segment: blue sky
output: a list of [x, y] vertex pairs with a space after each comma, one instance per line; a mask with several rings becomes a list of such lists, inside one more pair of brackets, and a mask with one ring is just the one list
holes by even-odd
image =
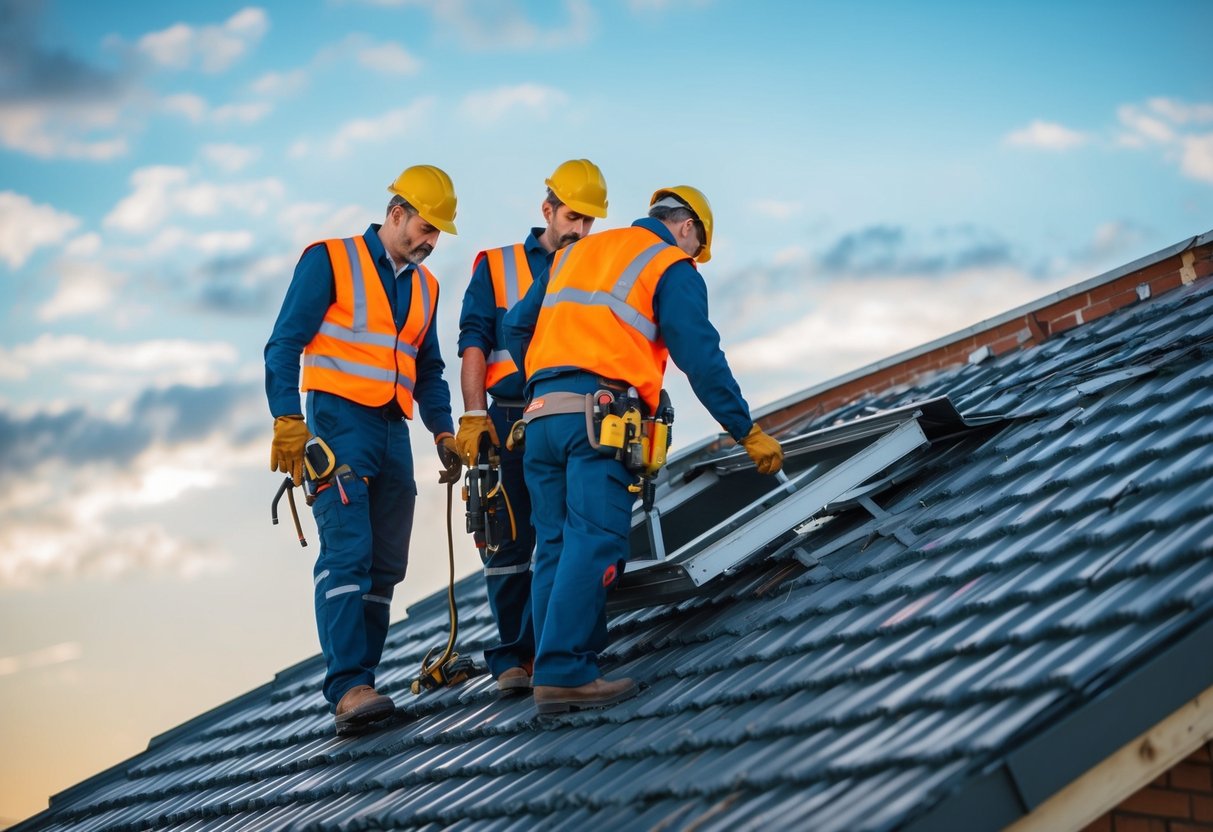
[[[278, 478], [267, 471], [270, 422], [261, 388], [261, 352], [300, 248], [314, 239], [358, 233], [383, 214], [387, 185], [407, 164], [435, 163], [450, 172], [459, 194], [458, 237], [443, 236], [429, 262], [443, 285], [438, 330], [454, 381], [458, 305], [477, 250], [518, 240], [539, 220], [544, 178], [565, 158], [590, 157], [605, 171], [611, 209], [598, 229], [630, 223], [656, 187], [692, 183], [712, 199], [717, 227], [713, 261], [703, 268], [722, 341], [748, 400], [756, 406], [973, 323], [1213, 227], [1213, 6], [1205, 2], [839, 3], [702, 0], [446, 0], [336, 0], [306, 4], [0, 1], [0, 471], [0, 748], [0, 819], [27, 816], [55, 792], [145, 747], [149, 737], [273, 677], [272, 673], [315, 652], [308, 555], [266, 516]], [[445, 573], [441, 490], [423, 472], [413, 560], [393, 612], [441, 587]], [[673, 370], [679, 444], [717, 429]], [[459, 571], [476, 567], [472, 547], [460, 541]], [[414, 446], [424, 472], [433, 452], [422, 437]]]

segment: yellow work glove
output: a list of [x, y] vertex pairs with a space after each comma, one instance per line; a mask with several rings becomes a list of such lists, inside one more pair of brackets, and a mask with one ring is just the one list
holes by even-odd
[[766, 475], [773, 474], [779, 471], [782, 466], [783, 453], [779, 442], [767, 434], [755, 423], [748, 434], [740, 441], [747, 453], [754, 462], [759, 473]]
[[454, 436], [449, 433], [444, 433], [435, 438], [438, 455], [443, 467], [438, 480], [439, 484], [450, 484], [459, 482], [462, 472], [462, 464]]
[[455, 440], [457, 451], [464, 464], [471, 466], [475, 466], [481, 445], [481, 437], [487, 434], [494, 448], [499, 447], [500, 442], [495, 430], [495, 426], [486, 411], [469, 411], [460, 417], [458, 430]]
[[270, 470], [282, 472], [291, 476], [293, 483], [297, 486], [301, 484], [304, 464], [304, 448], [311, 435], [302, 415], [290, 415], [275, 418], [271, 451]]

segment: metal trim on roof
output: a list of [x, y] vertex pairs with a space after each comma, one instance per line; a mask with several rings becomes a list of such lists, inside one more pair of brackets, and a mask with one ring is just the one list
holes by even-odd
[[[630, 561], [619, 586], [611, 598], [612, 610], [660, 603], [689, 596], [720, 575], [728, 573], [766, 549], [771, 542], [916, 449], [930, 442], [918, 422], [921, 412], [915, 409], [898, 423], [881, 425], [882, 435], [823, 474], [812, 468], [780, 483], [738, 511], [716, 523], [664, 559]], [[730, 454], [716, 470], [723, 474], [741, 464]], [[660, 525], [660, 506], [650, 521]], [[876, 430], [869, 423], [867, 437]]]

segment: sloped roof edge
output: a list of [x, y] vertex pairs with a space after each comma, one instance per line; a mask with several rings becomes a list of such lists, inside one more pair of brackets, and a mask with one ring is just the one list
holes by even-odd
[[[1208, 606], [1193, 618], [1194, 624], [1167, 649], [1148, 654], [1135, 670], [1084, 707], [1070, 713], [942, 800], [903, 827], [905, 832], [951, 832], [972, 829], [973, 817], [981, 817], [992, 828], [1003, 828], [1029, 814], [1058, 791], [1213, 685], [1213, 664], [1207, 661], [1213, 638], [1213, 606]], [[1166, 679], [1168, 684], [1160, 685], [1158, 679]]]
[[910, 364], [933, 353], [1008, 325], [1013, 325], [1036, 312], [1044, 310], [1167, 260], [1190, 250], [1213, 243], [1213, 228], [1203, 234], [1191, 237], [1126, 264], [950, 334], [798, 391], [754, 410], [755, 419], [762, 420], [816, 398], [849, 384], [900, 366]]

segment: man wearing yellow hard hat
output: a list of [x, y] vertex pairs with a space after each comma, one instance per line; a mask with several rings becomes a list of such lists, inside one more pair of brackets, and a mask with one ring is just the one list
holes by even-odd
[[[274, 424], [270, 469], [287, 473], [309, 493], [320, 538], [320, 551], [314, 567], [314, 597], [319, 638], [327, 666], [323, 692], [333, 710], [338, 735], [364, 732], [394, 712], [394, 702], [375, 690], [375, 676], [387, 631], [393, 590], [405, 575], [416, 492], [408, 424], [417, 406], [426, 429], [434, 436], [446, 483], [458, 481], [462, 469], [454, 444], [449, 388], [444, 378], [436, 324], [439, 285], [422, 261], [434, 250], [441, 232], [455, 234], [456, 195], [449, 175], [435, 166], [419, 165], [407, 168], [387, 189], [391, 194], [383, 224], [372, 223], [361, 236], [319, 241], [303, 250], [265, 350], [267, 396]], [[300, 390], [306, 394], [306, 408], [300, 408]]]
[[556, 251], [588, 235], [595, 219], [607, 215], [607, 187], [600, 169], [587, 159], [573, 159], [560, 164], [545, 182], [548, 191], [540, 207], [546, 226], [532, 228], [523, 242], [480, 252], [475, 258], [471, 280], [464, 296], [460, 324], [461, 385], [466, 413], [460, 418], [457, 447], [466, 465], [476, 465], [478, 456], [490, 448], [499, 456], [500, 478], [512, 520], [478, 537], [489, 600], [498, 627], [498, 644], [485, 650], [486, 662], [502, 693], [529, 692], [535, 647], [531, 615], [531, 557], [535, 539], [531, 519], [531, 499], [524, 479], [522, 450], [504, 447], [501, 441], [512, 424], [523, 417], [523, 377], [505, 347], [502, 325], [505, 313], [524, 296], [535, 279], [544, 280]]
[[651, 475], [665, 458], [645, 457], [655, 445], [642, 445], [625, 419], [660, 416], [665, 409], [661, 382], [670, 357], [688, 377], [696, 396], [733, 438], [743, 445], [761, 474], [774, 474], [782, 465], [782, 447], [754, 422], [721, 349], [717, 332], [709, 320], [706, 285], [693, 263], [706, 263], [712, 254], [713, 216], [707, 198], [696, 188], [683, 185], [656, 190], [647, 215], [628, 227], [599, 232], [562, 249], [554, 258], [546, 286], [538, 281], [505, 318], [506, 339], [512, 356], [525, 370], [528, 401], [524, 467], [532, 499], [536, 541], [532, 582], [532, 603], [537, 649], [533, 675], [534, 700], [540, 714], [612, 705], [637, 693], [633, 679], [605, 680], [596, 659], [606, 645], [605, 597], [618, 580], [627, 557], [634, 484], [640, 470]]

